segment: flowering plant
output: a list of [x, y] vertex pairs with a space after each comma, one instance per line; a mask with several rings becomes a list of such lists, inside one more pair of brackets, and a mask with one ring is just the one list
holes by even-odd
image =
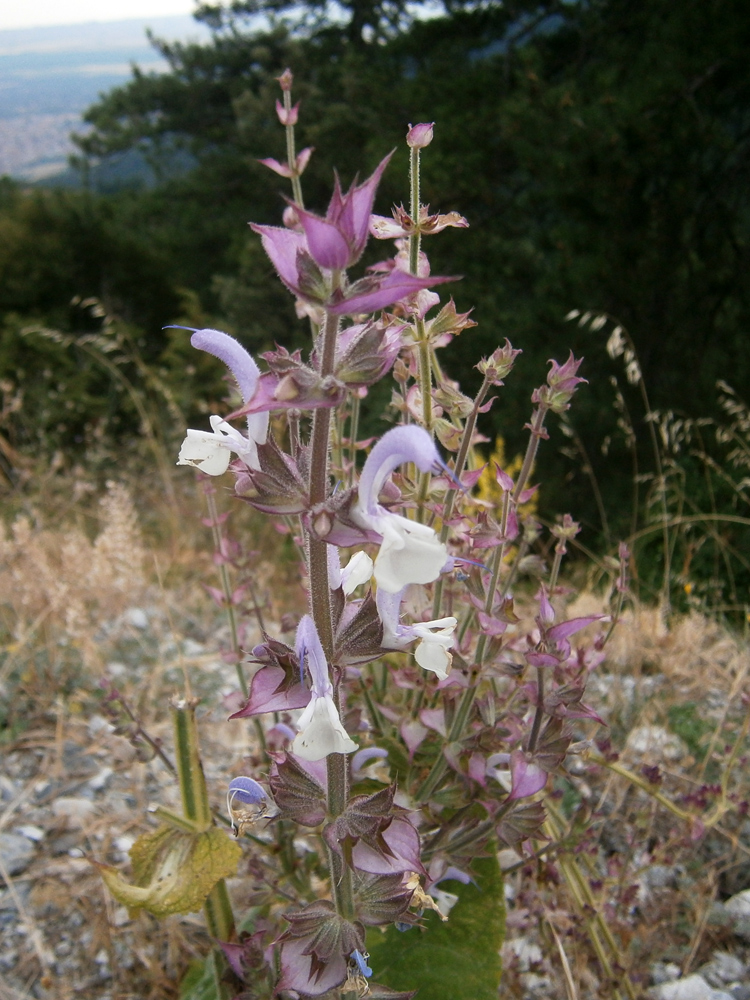
[[[483, 381], [473, 399], [445, 374], [436, 353], [475, 322], [434, 290], [453, 278], [432, 275], [421, 238], [468, 224], [458, 213], [433, 214], [419, 201], [419, 157], [433, 140], [433, 124], [410, 125], [407, 137], [411, 163], [410, 207], [394, 209], [392, 219], [372, 214], [377, 188], [391, 156], [386, 156], [368, 179], [343, 192], [337, 177], [325, 216], [305, 209], [300, 179], [312, 152], [294, 153], [294, 130], [300, 107], [291, 103], [292, 73], [285, 71], [277, 111], [288, 138], [288, 162], [265, 159], [264, 164], [293, 183], [282, 227], [253, 225], [277, 274], [312, 328], [309, 357], [279, 347], [263, 355], [264, 371], [229, 334], [209, 329], [193, 331], [192, 345], [224, 361], [236, 381], [243, 403], [227, 420], [211, 416], [211, 430], [188, 430], [178, 461], [212, 477], [231, 471], [238, 499], [292, 526], [304, 558], [308, 608], [299, 615], [293, 645], [266, 630], [251, 652], [252, 676], [238, 663], [244, 701], [233, 717], [254, 719], [265, 752], [253, 773], [228, 779], [228, 813], [234, 832], [266, 857], [253, 917], [240, 934], [230, 926], [221, 940], [235, 997], [409, 998], [420, 984], [440, 996], [442, 921], [460, 928], [479, 898], [483, 924], [465, 944], [467, 960], [483, 949], [471, 997], [493, 995], [499, 981], [503, 902], [496, 852], [502, 847], [533, 854], [546, 835], [542, 794], [569, 754], [585, 752], [587, 742], [575, 739], [578, 720], [601, 721], [583, 701], [586, 678], [601, 658], [603, 615], [565, 619], [558, 582], [562, 558], [579, 528], [568, 515], [551, 529], [555, 552], [549, 568], [534, 550], [543, 528], [524, 507], [535, 490], [529, 486], [548, 415], [564, 413], [581, 382], [578, 360], [552, 361], [545, 383], [533, 392], [528, 447], [515, 481], [500, 467], [493, 468], [502, 499], [496, 508], [476, 499], [478, 418], [489, 409], [520, 353], [507, 341], [477, 365]], [[358, 470], [360, 409], [373, 383], [394, 372], [393, 409], [401, 421], [381, 435]], [[396, 242], [392, 256], [356, 274], [369, 235]], [[514, 596], [525, 587], [537, 610], [529, 631], [521, 631]], [[413, 981], [393, 957], [404, 949], [412, 956]], [[421, 947], [432, 949], [425, 973], [413, 959]], [[628, 552], [621, 551], [621, 594]], [[245, 417], [243, 431], [228, 421]]]

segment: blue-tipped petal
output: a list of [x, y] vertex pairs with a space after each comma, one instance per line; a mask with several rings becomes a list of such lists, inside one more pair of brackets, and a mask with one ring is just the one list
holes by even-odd
[[228, 791], [232, 801], [237, 800], [247, 805], [254, 805], [267, 800], [268, 797], [266, 792], [260, 784], [252, 778], [245, 776], [240, 776], [233, 779], [229, 784]]
[[351, 958], [356, 964], [361, 975], [367, 978], [371, 977], [373, 973], [372, 969], [367, 964], [366, 959], [369, 955], [363, 955], [359, 950], [355, 949], [351, 954]]

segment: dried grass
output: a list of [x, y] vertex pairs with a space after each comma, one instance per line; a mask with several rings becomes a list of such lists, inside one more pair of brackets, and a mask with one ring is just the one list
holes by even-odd
[[[218, 788], [255, 752], [244, 722], [226, 723], [221, 697], [233, 688], [232, 669], [217, 654], [228, 633], [223, 618], [202, 589], [212, 568], [207, 531], [199, 551], [194, 530], [165, 534], [163, 543], [146, 542], [131, 488], [111, 482], [95, 509], [96, 531], [87, 532], [78, 508], [63, 525], [38, 500], [0, 534], [0, 621], [5, 631], [4, 661], [0, 667], [6, 713], [3, 735], [7, 774], [18, 765], [24, 776], [0, 811], [0, 830], [31, 822], [45, 829], [36, 858], [26, 873], [8, 880], [19, 899], [18, 920], [28, 928], [24, 959], [12, 973], [0, 969], [0, 996], [100, 1000], [174, 1000], [185, 965], [206, 946], [200, 917], [175, 918], [159, 923], [144, 915], [132, 921], [106, 894], [81, 853], [121, 865], [126, 861], [122, 839], [148, 828], [147, 808], [154, 802], [177, 805], [175, 782], [157, 759], [143, 762], [127, 738], [106, 727], [96, 683], [104, 671], [126, 696], [153, 737], [163, 739], [169, 751], [168, 695], [181, 689], [186, 675], [207, 706], [200, 723], [208, 786]], [[717, 833], [709, 844], [691, 842], [687, 829], [645, 794], [614, 775], [590, 768], [570, 775], [560, 790], [565, 834], [581, 845], [577, 860], [619, 949], [617, 957], [635, 976], [656, 959], [673, 958], [687, 970], [697, 968], [712, 948], [727, 942], [709, 920], [712, 900], [725, 894], [741, 860], [731, 839]], [[678, 800], [707, 781], [706, 768], [739, 733], [750, 661], [746, 643], [696, 610], [667, 624], [657, 608], [629, 607], [613, 634], [605, 661], [592, 677], [591, 700], [608, 721], [614, 749], [623, 749], [634, 732], [649, 727], [674, 733], [673, 707], [694, 704], [710, 724], [687, 754], [669, 760], [656, 745], [650, 755], [627, 753], [625, 759], [635, 770], [646, 763], [660, 766], [664, 792]], [[550, 982], [548, 994], [580, 998], [613, 997], [567, 887], [541, 862], [508, 879], [516, 891], [508, 933], [541, 942], [543, 958], [529, 973]], [[265, 529], [258, 537], [254, 581], [265, 600], [270, 627], [276, 631], [284, 611], [301, 603], [296, 563], [281, 552], [288, 540]], [[56, 807], [61, 800], [78, 798], [88, 778], [75, 771], [81, 754], [112, 774], [88, 813]], [[656, 863], [685, 868], [692, 880], [689, 893], [678, 887], [643, 893], [643, 873]], [[528, 976], [510, 959], [503, 987], [508, 998], [529, 995]], [[568, 604], [566, 617], [603, 611], [601, 598], [587, 591]], [[742, 768], [736, 768], [731, 790], [741, 799], [749, 793]], [[149, 619], [145, 628], [132, 623], [134, 607]], [[49, 798], [39, 797], [38, 788], [48, 784]]]

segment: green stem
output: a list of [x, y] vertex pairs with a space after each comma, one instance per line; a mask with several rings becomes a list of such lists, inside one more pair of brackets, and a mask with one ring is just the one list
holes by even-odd
[[416, 325], [419, 366], [419, 382], [422, 405], [422, 417], [424, 426], [432, 435], [433, 429], [431, 352], [423, 318], [417, 318]]
[[172, 707], [177, 770], [184, 814], [187, 819], [192, 820], [198, 829], [206, 829], [212, 822], [205, 781], [200, 756], [195, 715], [195, 701], [187, 699], [174, 698], [172, 702]]
[[539, 406], [533, 413], [529, 440], [522, 467], [517, 479], [513, 494], [513, 499], [518, 500], [525, 487], [533, 467], [540, 441], [543, 435], [543, 431], [547, 410], [545, 406]]
[[[227, 567], [222, 558], [219, 567], [221, 586], [230, 629], [232, 651], [235, 657], [235, 665], [239, 683], [244, 697], [248, 697], [248, 685], [242, 668], [237, 619], [235, 607], [232, 601], [232, 590]], [[205, 491], [216, 555], [222, 557], [222, 535], [213, 487], [209, 486]]]
[[360, 398], [356, 394], [351, 397], [351, 410], [349, 428], [349, 462], [350, 466], [349, 475], [349, 486], [353, 485], [356, 478], [356, 450], [358, 431], [360, 408]]
[[[300, 208], [304, 208], [300, 178], [296, 170], [296, 156], [294, 126], [292, 125], [285, 126], [286, 135], [287, 157], [288, 165], [292, 173], [291, 180], [293, 196], [293, 200]], [[288, 112], [292, 109], [291, 93], [288, 89], [283, 92], [283, 101], [286, 112]]]
[[[201, 760], [195, 712], [195, 702], [191, 699], [176, 699], [172, 701], [173, 724], [178, 777], [185, 819], [193, 822], [197, 832], [207, 830], [212, 824], [212, 817]], [[235, 923], [230, 902], [224, 881], [220, 880], [213, 888], [204, 905], [204, 911], [210, 934], [218, 940], [230, 940], [234, 932]]]
[[214, 886], [204, 904], [204, 912], [209, 932], [214, 939], [221, 941], [229, 941], [234, 931], [234, 919], [231, 904], [225, 883], [223, 879]]
[[419, 229], [420, 199], [420, 148], [410, 148], [410, 214], [416, 230], [409, 238], [409, 258], [410, 272], [415, 276], [418, 272], [421, 235]]

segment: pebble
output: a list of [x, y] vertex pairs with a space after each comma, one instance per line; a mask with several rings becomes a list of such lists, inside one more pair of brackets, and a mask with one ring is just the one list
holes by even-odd
[[732, 1000], [731, 994], [721, 990], [716, 990], [710, 986], [702, 976], [697, 974], [693, 974], [687, 977], [660, 984], [649, 991], [652, 1000]]
[[628, 736], [625, 753], [632, 757], [675, 762], [687, 756], [689, 752], [687, 746], [681, 738], [662, 727], [651, 725], [635, 727]]
[[725, 912], [729, 914], [732, 918], [746, 917], [750, 917], [750, 889], [746, 889], [734, 895], [724, 902], [723, 907]]
[[503, 946], [503, 951], [506, 961], [511, 960], [513, 957], [517, 961], [519, 970], [526, 973], [532, 966], [540, 964], [543, 957], [541, 949], [537, 943], [528, 940], [525, 936], [506, 940]]
[[130, 625], [140, 630], [144, 630], [148, 627], [149, 621], [147, 613], [142, 608], [132, 607], [125, 611], [122, 617], [123, 623]]
[[651, 967], [650, 973], [651, 975], [651, 981], [653, 985], [659, 985], [676, 980], [680, 977], [681, 971], [680, 967], [674, 963], [664, 962], [656, 962]]
[[741, 981], [745, 973], [745, 965], [739, 958], [726, 952], [715, 951], [710, 962], [700, 969], [700, 975], [713, 987], [720, 988], [728, 984]]
[[64, 817], [73, 825], [82, 826], [85, 822], [96, 810], [96, 805], [89, 799], [85, 797], [69, 797], [63, 796], [54, 800], [52, 804], [53, 813], [58, 817]]
[[2, 832], [0, 836], [0, 861], [6, 872], [10, 875], [16, 875], [22, 873], [30, 864], [35, 854], [35, 847], [33, 841], [21, 833], [9, 832]]
[[39, 842], [43, 840], [45, 836], [45, 832], [41, 827], [31, 824], [15, 826], [16, 832], [34, 842]]

